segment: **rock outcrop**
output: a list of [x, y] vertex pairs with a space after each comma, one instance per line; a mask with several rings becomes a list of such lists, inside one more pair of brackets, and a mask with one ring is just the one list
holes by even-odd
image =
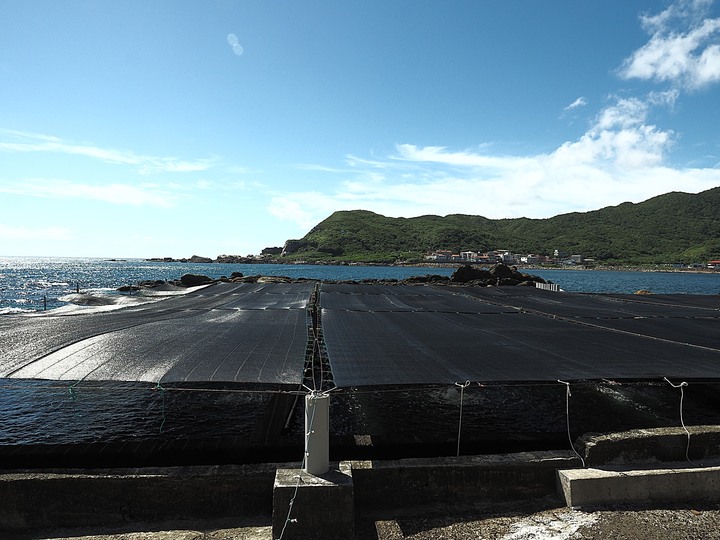
[[215, 262], [211, 258], [202, 256], [194, 255], [187, 259], [187, 262], [194, 263], [211, 263]]
[[302, 244], [302, 240], [287, 240], [284, 245], [280, 256], [285, 256], [296, 252], [300, 248]]
[[204, 275], [194, 274], [183, 274], [180, 279], [180, 283], [184, 286], [189, 287], [210, 284], [216, 281], [209, 277]]
[[459, 268], [454, 272], [450, 278], [450, 283], [455, 283], [488, 286], [502, 286], [533, 285], [537, 282], [542, 284], [547, 282], [541, 277], [519, 272], [515, 267], [509, 267], [503, 264], [498, 264], [489, 270], [466, 265]]

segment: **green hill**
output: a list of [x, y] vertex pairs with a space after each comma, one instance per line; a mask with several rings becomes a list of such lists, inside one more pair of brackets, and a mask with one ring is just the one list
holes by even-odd
[[412, 218], [390, 218], [364, 210], [336, 212], [316, 226], [303, 239], [290, 241], [286, 245], [286, 256], [292, 259], [385, 262], [421, 260], [426, 252], [437, 249], [484, 251], [503, 248], [518, 253], [552, 254], [555, 249], [596, 259], [601, 262], [640, 264], [671, 263], [703, 263], [710, 259], [720, 259], [720, 187], [697, 194], [674, 192], [659, 196], [637, 204], [627, 203], [590, 212], [565, 214], [546, 219], [530, 219], [526, 218], [491, 220], [480, 216], [460, 215], [437, 216], [431, 215]]

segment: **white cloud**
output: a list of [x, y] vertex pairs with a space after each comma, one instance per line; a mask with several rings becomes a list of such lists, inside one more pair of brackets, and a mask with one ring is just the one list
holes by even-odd
[[[565, 142], [549, 153], [523, 156], [504, 155], [480, 150], [453, 150], [440, 146], [397, 145], [395, 155], [370, 159], [349, 156], [347, 162], [352, 171], [347, 173], [348, 178], [331, 194], [295, 193], [275, 197], [274, 206], [285, 210], [276, 214], [307, 226], [318, 222], [334, 210], [360, 208], [370, 209], [391, 216], [459, 213], [478, 214], [493, 218], [522, 217], [546, 218], [570, 210], [587, 211], [628, 201], [638, 202], [669, 191], [697, 192], [720, 185], [720, 169], [675, 169], [665, 165], [665, 157], [677, 139], [673, 131], [657, 127], [648, 121], [652, 107], [673, 107], [679, 96], [678, 87], [696, 88], [720, 80], [720, 46], [716, 43], [720, 29], [720, 19], [709, 19], [705, 15], [710, 2], [706, 0], [681, 0], [659, 14], [642, 18], [643, 25], [651, 35], [650, 41], [624, 62], [622, 76], [674, 82], [671, 90], [651, 93], [644, 97], [621, 97], [600, 111], [584, 134], [575, 140]], [[581, 96], [564, 108], [566, 112], [587, 106], [587, 99]], [[683, 24], [686, 30], [677, 30]]]
[[574, 102], [564, 108], [565, 111], [569, 111], [577, 108], [582, 107], [587, 105], [587, 100], [583, 97], [582, 96], [577, 98]]
[[332, 199], [321, 193], [302, 193], [290, 198], [282, 196], [272, 198], [270, 205], [268, 209], [270, 214], [281, 220], [294, 222], [301, 227], [308, 229], [315, 225], [319, 221], [318, 216], [324, 214], [326, 210], [333, 211], [338, 208]]
[[56, 137], [31, 133], [7, 130], [1, 130], [0, 134], [4, 134], [6, 140], [0, 140], [0, 151], [13, 152], [35, 152], [58, 153], [87, 157], [115, 164], [136, 166], [141, 174], [146, 174], [168, 172], [194, 172], [207, 170], [213, 166], [216, 160], [211, 158], [188, 161], [172, 157], [162, 157], [141, 155], [130, 151], [102, 148], [92, 145], [68, 143]]
[[696, 89], [720, 81], [720, 18], [706, 18], [707, 10], [711, 3], [705, 0], [695, 1], [686, 0], [675, 3], [657, 15], [642, 17], [643, 26], [651, 35], [650, 40], [623, 62], [619, 72], [623, 77], [672, 83], [690, 89]]
[[588, 130], [578, 140], [565, 142], [551, 152], [526, 156], [497, 155], [476, 150], [451, 150], [445, 147], [400, 144], [393, 155], [367, 160], [349, 155], [352, 174], [332, 192], [326, 194], [299, 192], [278, 195], [273, 199], [271, 212], [279, 218], [292, 221], [307, 229], [337, 210], [368, 209], [392, 217], [408, 217], [426, 214], [464, 213], [498, 219], [517, 217], [545, 218], [569, 211], [587, 211], [628, 201], [637, 202], [671, 191], [697, 192], [720, 186], [720, 169], [674, 169], [664, 164], [666, 154], [675, 142], [674, 133], [647, 123], [650, 106], [674, 103], [675, 92], [649, 94], [646, 98], [620, 98], [600, 112]]
[[[309, 228], [336, 210], [365, 209], [395, 217], [408, 217], [426, 214], [464, 213], [495, 218], [531, 217], [545, 218], [570, 211], [588, 211], [629, 201], [638, 202], [671, 191], [698, 192], [720, 186], [720, 168], [672, 168], [665, 161], [678, 137], [672, 130], [656, 126], [649, 120], [655, 107], [674, 107], [682, 89], [695, 89], [720, 80], [720, 20], [707, 17], [712, 0], [679, 0], [659, 14], [642, 16], [642, 24], [651, 36], [647, 44], [636, 51], [622, 64], [621, 76], [670, 83], [665, 91], [652, 92], [643, 97], [617, 97], [597, 114], [583, 135], [559, 145], [551, 152], [526, 155], [504, 155], [484, 147], [454, 150], [441, 146], [398, 145], [391, 156], [364, 158], [353, 155], [346, 157], [349, 170], [319, 166], [313, 168], [342, 175], [343, 181], [325, 194], [305, 192], [287, 193], [274, 197], [271, 210], [276, 216]], [[588, 104], [582, 95], [563, 109], [568, 113]]]
[[83, 199], [99, 201], [120, 205], [168, 207], [173, 206], [175, 196], [171, 193], [152, 185], [144, 186], [138, 186], [123, 184], [93, 185], [54, 179], [35, 179], [18, 182], [14, 182], [10, 185], [0, 185], [0, 193], [6, 193], [33, 197], [63, 199]]
[[244, 48], [240, 45], [238, 37], [233, 33], [227, 34], [227, 41], [235, 55], [240, 56], [244, 53]]
[[397, 146], [398, 156], [394, 158], [410, 162], [427, 162], [459, 167], [472, 167], [489, 171], [506, 171], [528, 163], [532, 158], [501, 156], [495, 156], [467, 151], [448, 152], [446, 148], [433, 146], [421, 148], [407, 144]]

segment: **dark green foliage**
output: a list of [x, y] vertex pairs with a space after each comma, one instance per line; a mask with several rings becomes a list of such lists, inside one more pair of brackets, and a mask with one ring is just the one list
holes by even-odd
[[695, 263], [720, 258], [720, 187], [696, 195], [675, 192], [656, 197], [638, 204], [626, 203], [586, 213], [569, 213], [546, 219], [531, 219], [527, 218], [492, 220], [480, 216], [450, 215], [443, 217], [431, 215], [412, 218], [390, 218], [362, 210], [336, 212], [313, 228], [301, 241], [301, 247], [291, 258], [316, 259], [331, 259], [364, 262], [420, 261], [426, 252], [437, 249], [484, 251], [495, 249], [507, 249], [517, 253], [552, 254], [555, 249], [571, 254], [579, 254], [606, 263]]

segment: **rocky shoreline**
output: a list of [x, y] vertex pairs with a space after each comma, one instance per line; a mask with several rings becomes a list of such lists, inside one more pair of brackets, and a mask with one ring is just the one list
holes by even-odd
[[323, 280], [304, 278], [292, 278], [285, 276], [270, 276], [256, 275], [246, 276], [239, 272], [233, 272], [229, 277], [223, 276], [217, 279], [201, 274], [184, 274], [177, 280], [170, 281], [156, 280], [141, 281], [136, 285], [128, 285], [118, 288], [118, 292], [131, 292], [146, 289], [152, 289], [169, 285], [179, 287], [191, 287], [211, 284], [220, 282], [233, 283], [290, 283], [309, 282], [398, 285], [402, 284], [409, 285], [431, 284], [465, 286], [535, 286], [535, 283], [552, 283], [540, 277], [520, 272], [516, 267], [512, 267], [502, 264], [497, 264], [489, 270], [468, 265], [462, 266], [456, 269], [450, 277], [436, 274], [429, 274], [418, 276], [411, 276], [402, 280], [392, 279], [364, 279], [359, 281], [351, 280]]
[[[323, 266], [406, 266], [420, 268], [457, 268], [458, 263], [444, 262], [402, 262], [388, 263], [366, 262], [353, 262], [333, 260], [300, 261], [274, 257], [267, 254], [258, 256], [220, 255], [213, 259], [209, 257], [194, 255], [188, 258], [157, 257], [144, 259], [149, 262], [164, 263], [228, 264], [310, 265]], [[528, 270], [605, 271], [613, 272], [618, 271], [674, 273], [718, 273], [718, 270], [700, 267], [678, 267], [671, 265], [651, 265], [647, 266], [619, 265], [590, 265], [579, 264], [575, 265], [516, 265], [512, 267]], [[476, 268], [483, 268], [484, 264], [476, 263], [471, 263], [467, 265]]]

